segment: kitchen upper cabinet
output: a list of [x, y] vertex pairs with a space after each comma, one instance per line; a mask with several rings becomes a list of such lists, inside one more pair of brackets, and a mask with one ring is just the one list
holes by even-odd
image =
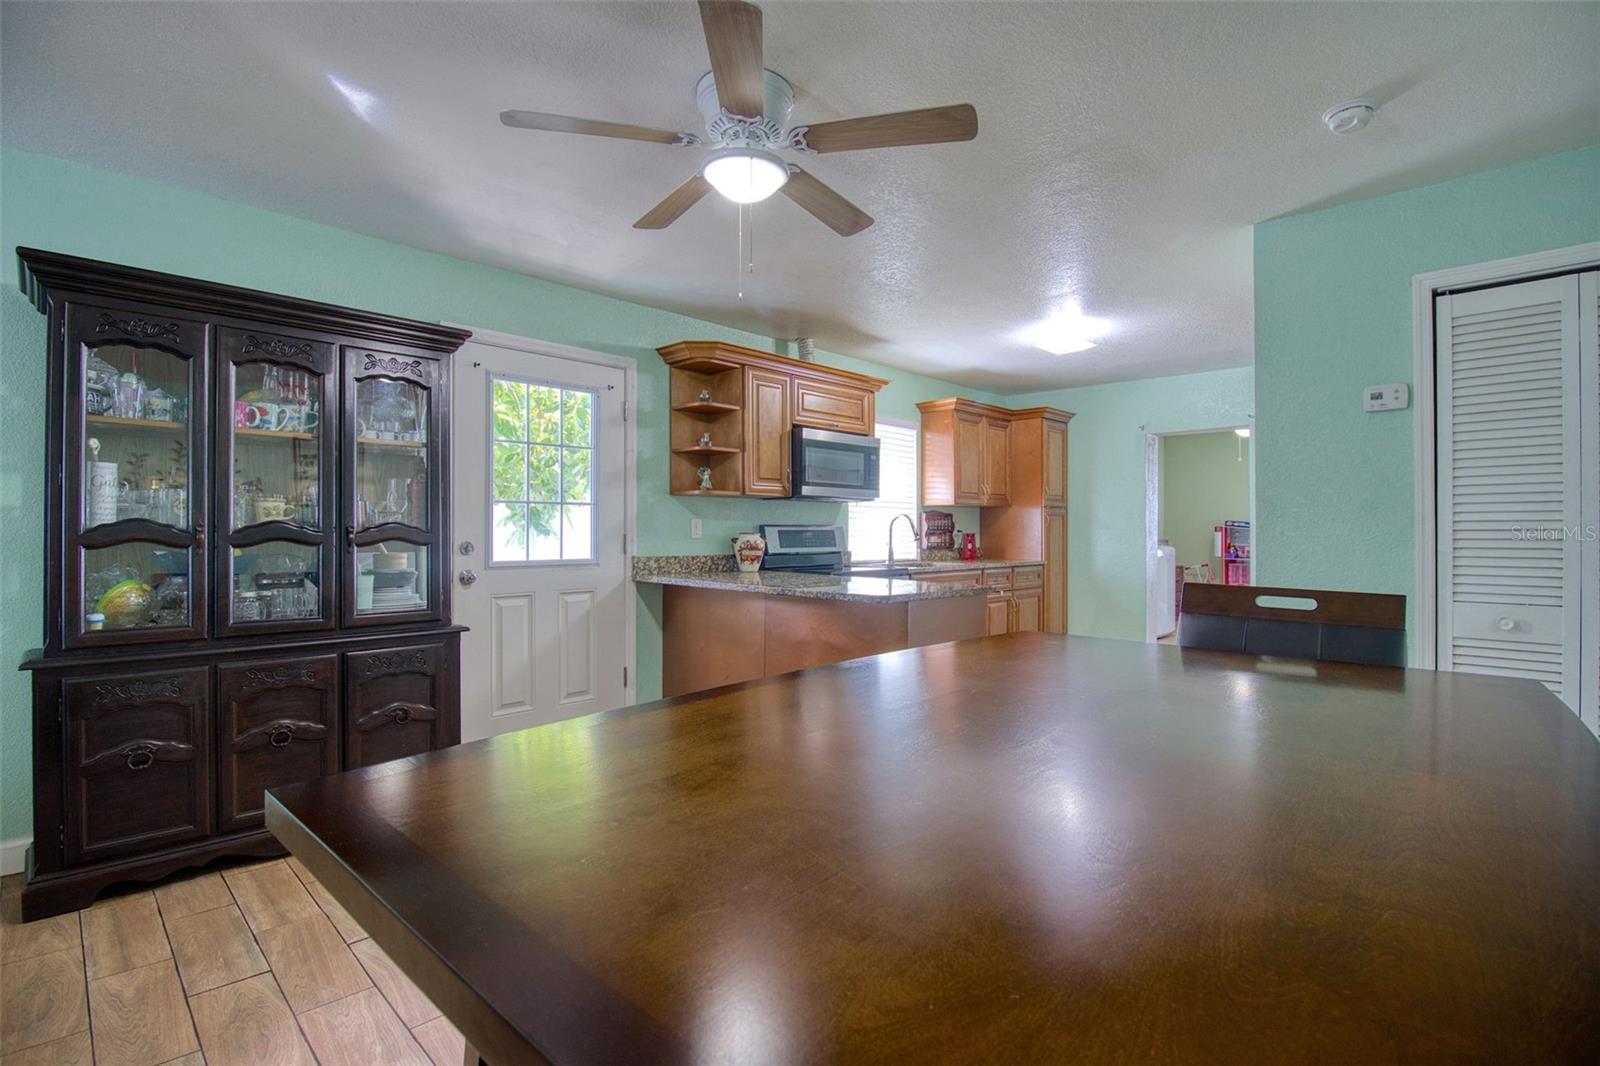
[[1050, 418], [1041, 420], [1043, 424], [1043, 455], [1042, 462], [1043, 506], [1065, 508], [1067, 501], [1067, 421]]
[[1010, 411], [960, 398], [918, 404], [922, 417], [922, 506], [1004, 506], [1009, 503], [1013, 476]]
[[745, 371], [744, 410], [744, 493], [753, 496], [787, 497], [790, 493], [789, 480], [791, 414], [790, 410], [791, 380], [787, 375], [748, 367]]
[[987, 506], [1005, 505], [1010, 501], [1011, 427], [1009, 420], [985, 417], [983, 425], [982, 463], [984, 471], [980, 505]]
[[793, 424], [837, 431], [870, 435], [874, 432], [875, 398], [871, 390], [855, 386], [796, 377], [794, 381]]
[[684, 341], [657, 349], [669, 369], [669, 489], [675, 495], [783, 497], [791, 496], [791, 430], [797, 425], [837, 432], [872, 435], [875, 423], [875, 394], [887, 380], [722, 342]]
[[955, 417], [954, 493], [951, 499], [955, 505], [977, 506], [983, 502], [983, 466], [984, 421], [982, 417], [969, 412], [957, 411]]

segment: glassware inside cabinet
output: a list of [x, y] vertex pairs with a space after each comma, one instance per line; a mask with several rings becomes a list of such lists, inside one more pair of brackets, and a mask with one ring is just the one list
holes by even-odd
[[83, 454], [84, 459], [82, 527], [87, 529], [137, 517], [181, 529], [192, 528], [188, 487], [189, 469], [190, 363], [159, 349], [122, 345], [104, 345], [83, 351]]
[[358, 614], [365, 615], [418, 610], [427, 606], [429, 556], [427, 547], [398, 541], [388, 541], [356, 549], [357, 563], [356, 608]]
[[189, 551], [147, 542], [131, 542], [108, 547], [83, 550], [83, 627], [86, 631], [189, 627], [191, 618]]
[[359, 380], [356, 390], [355, 527], [361, 529], [394, 522], [420, 529], [428, 529], [428, 458], [429, 390], [412, 383], [385, 377]]
[[320, 551], [317, 546], [285, 542], [267, 542], [253, 547], [233, 549], [233, 557], [230, 607], [232, 623], [263, 622], [316, 619], [321, 616], [321, 584]]
[[235, 368], [231, 422], [234, 446], [232, 529], [272, 521], [287, 521], [314, 529], [322, 528], [320, 472], [321, 444], [320, 376], [310, 372], [269, 363], [241, 363]]

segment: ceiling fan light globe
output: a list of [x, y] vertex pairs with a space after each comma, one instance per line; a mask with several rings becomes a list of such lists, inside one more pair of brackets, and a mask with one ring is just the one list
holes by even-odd
[[736, 203], [747, 204], [762, 201], [775, 193], [787, 183], [789, 176], [788, 168], [782, 160], [772, 153], [754, 149], [730, 149], [714, 154], [703, 166], [702, 175], [722, 196]]

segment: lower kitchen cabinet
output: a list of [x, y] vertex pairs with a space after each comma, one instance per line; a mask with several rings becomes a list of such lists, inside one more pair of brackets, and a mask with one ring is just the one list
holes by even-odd
[[66, 863], [90, 863], [209, 836], [212, 827], [210, 730], [211, 708], [211, 672], [206, 666], [62, 680], [59, 701], [67, 741], [64, 779], [61, 783], [64, 803], [62, 832], [56, 836]]
[[990, 593], [987, 603], [987, 636], [1004, 635], [1011, 631], [1011, 603], [1009, 594], [1001, 593]]
[[390, 648], [346, 654], [346, 711], [345, 720], [346, 768], [355, 768], [422, 753], [459, 742], [458, 688], [453, 643], [448, 650], [444, 643]]
[[264, 794], [267, 789], [334, 773], [340, 769], [338, 655], [321, 655], [298, 659], [258, 661], [218, 667], [219, 728], [218, 769], [219, 830], [226, 831], [263, 825]]
[[29, 659], [34, 691], [34, 835], [21, 902], [25, 921], [84, 907], [111, 883], [153, 880], [225, 855], [282, 855], [283, 848], [262, 825], [266, 790], [459, 743], [458, 627], [423, 632], [229, 646], [213, 641], [196, 650], [100, 652], [90, 661], [77, 654]]
[[1013, 592], [1010, 628], [1010, 632], [1038, 632], [1041, 628], [1042, 593], [1039, 588], [1033, 589], [1018, 589]]

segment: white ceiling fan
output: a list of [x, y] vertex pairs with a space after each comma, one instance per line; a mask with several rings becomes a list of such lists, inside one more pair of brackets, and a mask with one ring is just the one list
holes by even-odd
[[777, 155], [781, 150], [813, 155], [844, 151], [973, 140], [977, 133], [976, 111], [969, 103], [806, 125], [788, 125], [795, 94], [786, 79], [763, 67], [762, 14], [758, 6], [739, 0], [698, 0], [712, 70], [701, 78], [696, 90], [697, 105], [705, 118], [706, 136], [648, 127], [520, 110], [501, 111], [504, 125], [520, 128], [646, 141], [672, 146], [711, 149], [713, 153], [692, 176], [633, 224], [636, 229], [664, 229], [713, 189], [737, 203], [753, 203], [780, 192], [841, 235], [850, 236], [872, 226], [873, 218], [802, 168]]

